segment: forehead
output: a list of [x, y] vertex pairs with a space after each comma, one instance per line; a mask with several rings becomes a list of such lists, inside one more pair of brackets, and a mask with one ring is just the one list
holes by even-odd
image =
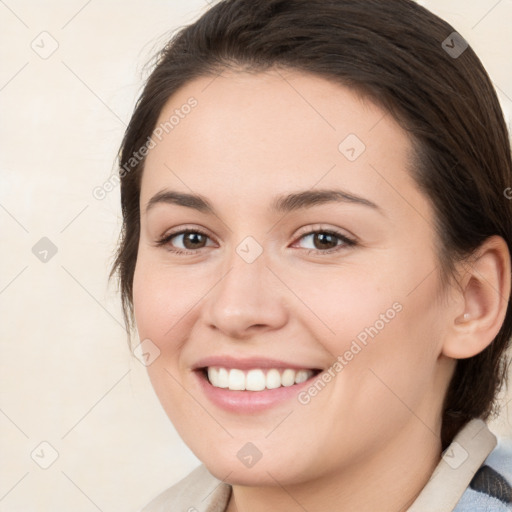
[[152, 138], [156, 145], [148, 152], [142, 181], [141, 204], [147, 203], [151, 196], [166, 187], [209, 196], [214, 193], [223, 202], [252, 201], [262, 205], [262, 197], [270, 200], [274, 193], [314, 188], [341, 187], [357, 194], [365, 194], [370, 200], [396, 201], [400, 193], [412, 196], [417, 193], [409, 172], [411, 145], [409, 138], [390, 115], [370, 101], [361, 97], [349, 89], [320, 77], [295, 71], [274, 71], [259, 73], [225, 72], [221, 75], [201, 77], [187, 84], [170, 98], [161, 113]]

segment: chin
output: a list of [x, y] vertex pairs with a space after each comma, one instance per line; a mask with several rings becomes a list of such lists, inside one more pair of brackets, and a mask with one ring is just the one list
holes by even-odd
[[240, 467], [234, 467], [233, 463], [220, 464], [218, 463], [209, 464], [205, 462], [205, 465], [210, 473], [218, 479], [223, 481], [228, 484], [232, 485], [255, 486], [261, 486], [270, 485], [275, 486], [276, 482], [270, 475], [274, 476], [281, 484], [282, 479], [274, 474], [273, 468], [269, 468], [264, 466], [248, 468]]
[[269, 460], [265, 461], [263, 457], [251, 467], [245, 467], [243, 463], [236, 457], [223, 459], [213, 459], [210, 453], [210, 457], [201, 459], [203, 463], [211, 474], [220, 480], [231, 485], [258, 486], [275, 486], [277, 481], [280, 485], [288, 485], [297, 484], [312, 479], [306, 468], [303, 472], [296, 464], [291, 465], [288, 458], [284, 458], [280, 460]]

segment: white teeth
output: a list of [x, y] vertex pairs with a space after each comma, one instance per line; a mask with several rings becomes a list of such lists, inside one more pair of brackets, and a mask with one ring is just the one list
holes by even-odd
[[225, 388], [235, 391], [260, 391], [266, 389], [275, 389], [283, 386], [287, 387], [304, 382], [314, 375], [313, 370], [303, 370], [286, 369], [281, 372], [276, 369], [270, 369], [266, 371], [261, 369], [252, 369], [246, 372], [239, 369], [228, 369], [220, 367], [207, 367], [208, 379], [214, 387]]
[[295, 377], [295, 383], [298, 384], [306, 381], [309, 377], [308, 372], [305, 370], [298, 370]]
[[227, 370], [224, 368], [208, 367], [208, 378], [211, 382], [215, 382], [217, 383], [216, 387], [223, 388], [228, 388], [229, 384], [229, 376]]
[[224, 368], [219, 368], [218, 371], [218, 387], [223, 388], [228, 388], [229, 386], [229, 376], [228, 371]]
[[281, 377], [280, 372], [276, 369], [272, 369], [267, 372], [266, 377], [266, 388], [269, 389], [273, 389], [277, 388], [281, 386]]
[[266, 388], [266, 380], [265, 375], [262, 370], [257, 369], [253, 369], [248, 372], [246, 378], [245, 389], [251, 391], [260, 391]]
[[289, 387], [295, 383], [295, 376], [296, 372], [294, 370], [290, 369], [285, 369], [281, 377], [281, 381], [283, 386]]
[[243, 370], [233, 369], [229, 371], [229, 377], [228, 388], [231, 390], [245, 390], [245, 381], [246, 379]]
[[[208, 367], [207, 374], [208, 374], [208, 378], [210, 382], [215, 382], [219, 383], [219, 379], [218, 375], [219, 373], [219, 369], [214, 367]], [[222, 386], [217, 386], [220, 387]]]

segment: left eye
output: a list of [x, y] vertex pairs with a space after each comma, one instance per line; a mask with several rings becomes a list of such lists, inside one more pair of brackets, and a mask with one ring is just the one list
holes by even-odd
[[350, 246], [355, 245], [354, 241], [339, 233], [327, 231], [316, 231], [303, 236], [299, 239], [305, 242], [310, 247], [302, 247], [311, 250], [325, 252], [340, 246]]

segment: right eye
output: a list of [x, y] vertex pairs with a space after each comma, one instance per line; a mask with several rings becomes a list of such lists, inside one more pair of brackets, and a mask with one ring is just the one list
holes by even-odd
[[[156, 245], [164, 247], [170, 251], [179, 254], [192, 254], [198, 250], [208, 246], [209, 236], [205, 233], [197, 229], [188, 229], [166, 234], [156, 242]], [[211, 242], [210, 246], [214, 244]]]

